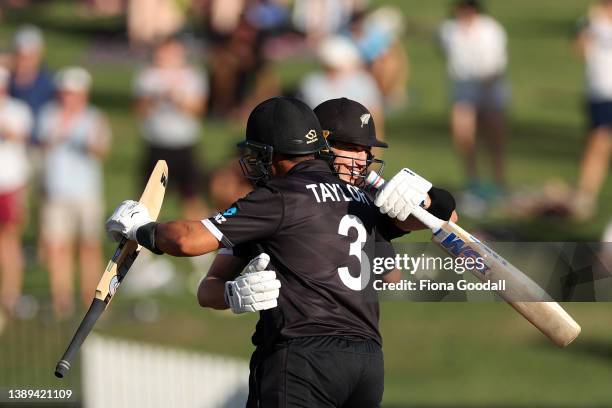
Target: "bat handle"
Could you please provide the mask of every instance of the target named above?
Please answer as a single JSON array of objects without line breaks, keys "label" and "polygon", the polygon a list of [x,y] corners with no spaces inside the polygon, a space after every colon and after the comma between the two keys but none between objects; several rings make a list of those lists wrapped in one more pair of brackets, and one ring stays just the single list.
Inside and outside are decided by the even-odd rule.
[{"label": "bat handle", "polygon": [[[428,210],[418,206],[412,210],[411,214],[425,225],[435,233],[439,230],[445,222],[427,211]],[[366,183],[376,189],[380,189],[384,185],[385,181],[379,174],[372,170],[368,175],[366,179]]]},{"label": "bat handle", "polygon": [[95,298],[73,337],[73,338],[66,351],[56,366],[55,375],[58,378],[63,378],[66,373],[70,368],[70,363],[87,336],[90,332],[101,314],[102,314],[106,307],[106,303],[99,299]]},{"label": "bat handle", "polygon": [[434,233],[438,232],[441,228],[445,221],[442,220],[430,213],[425,209],[419,206],[416,206],[411,213],[411,214],[429,228]]}]

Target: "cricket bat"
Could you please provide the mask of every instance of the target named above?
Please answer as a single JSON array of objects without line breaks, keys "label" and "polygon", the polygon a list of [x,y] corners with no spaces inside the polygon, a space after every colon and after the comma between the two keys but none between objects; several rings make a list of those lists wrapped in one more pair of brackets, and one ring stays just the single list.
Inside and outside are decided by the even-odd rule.
[{"label": "cricket bat", "polygon": [[[469,269],[481,282],[506,280],[506,290],[495,292],[559,347],[564,347],[571,343],[580,333],[581,328],[575,320],[536,283],[517,268],[486,245],[451,221],[444,221],[436,217],[421,207],[416,207],[411,214],[429,228],[433,233],[432,240],[450,254],[455,257],[464,257],[479,258],[483,260],[484,268],[478,269]],[[365,181],[376,189],[383,187],[385,181],[376,172],[371,172]]]},{"label": "cricket bat", "polygon": [[[92,303],[75,333],[66,351],[56,366],[55,376],[62,379],[70,367],[70,363],[98,319],[110,303],[118,288],[142,248],[134,241],[124,238],[118,245],[103,274],[97,286]],[[168,180],[168,167],[165,161],[159,160],[153,170],[141,196],[139,202],[146,206],[152,219],[156,220],[159,214],[163,200]]]}]

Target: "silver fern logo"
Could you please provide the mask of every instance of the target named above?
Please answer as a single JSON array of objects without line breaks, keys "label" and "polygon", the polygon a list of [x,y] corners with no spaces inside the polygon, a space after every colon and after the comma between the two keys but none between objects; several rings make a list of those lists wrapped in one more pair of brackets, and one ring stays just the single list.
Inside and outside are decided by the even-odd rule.
[{"label": "silver fern logo", "polygon": [[363,128],[363,126],[368,124],[371,116],[368,112],[368,114],[364,114],[360,116],[361,124],[361,128]]}]

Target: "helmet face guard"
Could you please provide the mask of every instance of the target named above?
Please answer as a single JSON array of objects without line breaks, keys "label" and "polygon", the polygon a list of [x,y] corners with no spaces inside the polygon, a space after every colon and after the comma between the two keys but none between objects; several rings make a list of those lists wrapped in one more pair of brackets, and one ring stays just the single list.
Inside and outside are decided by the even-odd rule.
[{"label": "helmet face guard", "polygon": [[272,172],[272,165],[273,147],[269,145],[259,143],[250,141],[245,141],[240,147],[242,148],[243,152],[239,161],[244,176],[255,186],[256,186],[270,179]]},{"label": "helmet face guard", "polygon": [[[365,160],[334,153],[332,149],[328,149],[325,153],[330,164],[335,175],[339,177],[343,175],[348,176],[351,181],[351,184],[361,188],[367,185],[365,181],[370,171],[375,171],[377,174],[382,175],[385,165],[384,160],[376,159],[369,149],[367,151],[367,156]],[[337,163],[337,158],[345,159],[350,162],[346,163]],[[365,162],[365,165],[361,165],[356,162]]]}]

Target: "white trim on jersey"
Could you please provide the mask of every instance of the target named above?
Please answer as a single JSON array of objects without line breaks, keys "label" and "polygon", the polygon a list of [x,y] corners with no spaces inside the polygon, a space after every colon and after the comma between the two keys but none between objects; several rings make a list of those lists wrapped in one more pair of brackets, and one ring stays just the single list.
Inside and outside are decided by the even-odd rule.
[{"label": "white trim on jersey", "polygon": [[205,228],[206,228],[214,235],[216,239],[220,242],[227,248],[232,248],[234,245],[229,239],[225,237],[223,233],[208,219],[202,219],[201,222]]}]

